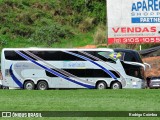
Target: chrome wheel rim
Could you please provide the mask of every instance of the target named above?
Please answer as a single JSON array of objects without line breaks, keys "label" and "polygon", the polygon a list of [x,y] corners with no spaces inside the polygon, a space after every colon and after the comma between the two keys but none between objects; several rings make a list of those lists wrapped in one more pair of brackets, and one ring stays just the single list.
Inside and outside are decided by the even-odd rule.
[{"label": "chrome wheel rim", "polygon": [[28,90],[32,90],[33,88],[33,84],[31,83],[27,83],[26,86],[27,91]]},{"label": "chrome wheel rim", "polygon": [[113,89],[119,89],[120,87],[118,83],[114,83],[113,85]]},{"label": "chrome wheel rim", "polygon": [[44,83],[40,83],[39,88],[41,90],[45,90],[46,89],[46,85]]},{"label": "chrome wheel rim", "polygon": [[101,84],[98,84],[98,89],[105,89],[105,85],[103,83],[99,83]]}]

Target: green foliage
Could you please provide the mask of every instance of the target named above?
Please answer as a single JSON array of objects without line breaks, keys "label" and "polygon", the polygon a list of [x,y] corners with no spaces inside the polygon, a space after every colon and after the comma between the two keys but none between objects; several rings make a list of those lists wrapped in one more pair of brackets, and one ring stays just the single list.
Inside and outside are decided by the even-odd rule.
[{"label": "green foliage", "polygon": [[[1,46],[6,47],[22,47],[31,45],[34,46],[55,46],[54,44],[60,45],[62,43],[66,43],[66,40],[70,42],[67,43],[73,44],[72,46],[76,45],[77,46],[84,45],[87,43],[93,43],[92,33],[97,25],[101,23],[105,23],[105,18],[104,16],[106,12],[105,7],[105,1],[97,0],[91,1],[93,0],[75,0],[77,1],[65,0],[62,1],[58,0],[28,0],[30,1],[24,0],[1,0],[0,3],[0,36],[4,36],[8,37],[7,41],[5,40],[1,40]],[[89,40],[81,40],[81,38]],[[82,36],[87,36],[87,39]],[[89,34],[92,35],[88,37]],[[27,45],[23,44],[27,43]],[[98,13],[101,12],[101,14]]]},{"label": "green foliage", "polygon": [[152,47],[160,46],[160,42],[159,44],[155,43],[157,44],[152,43],[154,44],[142,44],[142,49],[146,49]]},{"label": "green foliage", "polygon": [[95,18],[97,23],[101,23],[106,24],[106,1],[104,0],[93,0],[95,1],[91,0],[85,0],[89,2],[86,3],[87,8],[89,11],[89,15]]},{"label": "green foliage", "polygon": [[3,46],[7,44],[8,42],[8,40],[2,37],[0,37],[0,46]]},{"label": "green foliage", "polygon": [[94,18],[90,18],[88,16],[85,20],[84,18],[84,22],[83,20],[79,25],[79,28],[81,32],[87,32],[91,30],[94,26]]},{"label": "green foliage", "polygon": [[44,26],[36,30],[35,33],[34,32],[32,36],[33,40],[37,43],[35,44],[39,43],[43,43],[49,45],[47,46],[51,46],[53,43],[57,42],[60,42],[61,39],[69,38],[72,37],[73,33],[67,28],[65,28],[65,27],[58,24],[59,23],[54,23],[54,24],[50,26],[46,25],[48,26]]},{"label": "green foliage", "polygon": [[[95,18],[96,22],[99,23],[104,23],[105,25],[106,21],[106,1],[104,0],[78,0],[74,1],[70,1],[70,5],[72,5],[73,10],[74,10],[79,14],[83,15],[85,18],[85,16],[89,16],[93,18]],[[67,1],[69,0],[64,0]]]},{"label": "green foliage", "polygon": [[31,28],[33,27],[27,26],[26,26],[23,24],[18,24],[13,28],[11,30],[12,36],[17,36],[18,38],[18,36],[22,37],[26,37],[29,38],[32,34],[34,31],[35,30]]},{"label": "green foliage", "polygon": [[131,49],[135,49],[139,50],[139,45],[137,44],[113,44],[108,46],[111,48],[118,48]]},{"label": "green foliage", "polygon": [[99,25],[96,30],[96,31],[94,35],[94,43],[97,44],[101,44],[106,43],[106,30],[104,26],[103,25]]}]

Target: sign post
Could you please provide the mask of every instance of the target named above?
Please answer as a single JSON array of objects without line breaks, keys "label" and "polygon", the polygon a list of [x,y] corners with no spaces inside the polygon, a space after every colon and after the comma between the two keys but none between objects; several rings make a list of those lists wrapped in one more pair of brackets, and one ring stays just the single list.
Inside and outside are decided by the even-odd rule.
[{"label": "sign post", "polygon": [[134,44],[153,43],[160,43],[160,0],[106,0],[107,4],[107,8],[108,34],[108,44],[115,44],[113,43],[122,44]]}]

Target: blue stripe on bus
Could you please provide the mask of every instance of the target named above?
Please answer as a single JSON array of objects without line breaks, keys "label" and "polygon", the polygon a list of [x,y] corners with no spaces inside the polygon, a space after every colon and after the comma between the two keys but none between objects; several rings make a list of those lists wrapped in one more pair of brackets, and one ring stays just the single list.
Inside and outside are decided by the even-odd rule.
[{"label": "blue stripe on bus", "polygon": [[117,80],[117,77],[111,72],[107,69],[96,62],[86,57],[72,52],[64,51],[62,51],[67,53],[75,56],[81,58],[94,64],[99,67],[105,72],[111,76],[114,80]]},{"label": "blue stripe on bus", "polygon": [[13,73],[12,69],[12,65],[11,64],[9,71],[12,78],[15,82],[20,88],[23,88],[23,84],[19,81]]},{"label": "blue stripe on bus", "polygon": [[95,88],[95,86],[93,86],[82,83],[79,82],[71,79],[70,78],[59,73],[49,68],[48,68],[41,64],[37,62],[31,58],[24,54],[19,51],[15,51],[15,52],[24,58],[39,66],[52,74],[57,75],[55,76],[60,77],[69,81],[77,84],[87,88]]}]

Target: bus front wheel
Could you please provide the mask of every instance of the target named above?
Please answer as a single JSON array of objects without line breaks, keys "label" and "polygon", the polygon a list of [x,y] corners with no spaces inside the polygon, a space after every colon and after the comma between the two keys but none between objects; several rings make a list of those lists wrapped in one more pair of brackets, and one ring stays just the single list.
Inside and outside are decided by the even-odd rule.
[{"label": "bus front wheel", "polygon": [[48,88],[48,83],[45,81],[39,81],[37,85],[37,89],[40,90],[47,90]]},{"label": "bus front wheel", "polygon": [[24,89],[29,90],[34,90],[35,86],[34,82],[32,81],[26,81],[24,84]]},{"label": "bus front wheel", "polygon": [[115,82],[111,84],[111,89],[122,89],[122,86],[120,82]]}]

